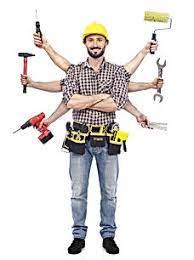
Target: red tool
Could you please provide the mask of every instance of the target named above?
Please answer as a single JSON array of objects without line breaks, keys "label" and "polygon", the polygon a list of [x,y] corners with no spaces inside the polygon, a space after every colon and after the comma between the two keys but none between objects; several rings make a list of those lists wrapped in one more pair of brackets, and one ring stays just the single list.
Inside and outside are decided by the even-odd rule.
[{"label": "red tool", "polygon": [[50,130],[48,130],[47,126],[43,124],[41,128],[39,126],[41,121],[45,118],[45,114],[43,112],[31,118],[23,124],[20,128],[13,132],[13,134],[22,129],[23,130],[27,128],[28,127],[32,126],[36,128],[37,128],[37,130],[41,132],[41,135],[37,138],[44,144],[48,141],[53,137],[53,135]]},{"label": "red tool", "polygon": [[[25,53],[18,53],[19,58],[20,57],[24,57],[24,61],[23,72],[24,75],[27,75],[27,58],[33,56],[35,56],[35,54]],[[26,90],[26,85],[23,85],[23,93],[24,93],[28,92]]]}]

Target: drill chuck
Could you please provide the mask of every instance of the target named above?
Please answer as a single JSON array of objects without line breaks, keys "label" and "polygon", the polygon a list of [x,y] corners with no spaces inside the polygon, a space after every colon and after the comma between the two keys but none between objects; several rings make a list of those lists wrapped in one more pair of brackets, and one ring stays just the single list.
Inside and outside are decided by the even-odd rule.
[{"label": "drill chuck", "polygon": [[23,124],[20,128],[23,130],[26,129],[26,128],[31,126],[32,124],[31,125],[30,120],[29,120]]}]

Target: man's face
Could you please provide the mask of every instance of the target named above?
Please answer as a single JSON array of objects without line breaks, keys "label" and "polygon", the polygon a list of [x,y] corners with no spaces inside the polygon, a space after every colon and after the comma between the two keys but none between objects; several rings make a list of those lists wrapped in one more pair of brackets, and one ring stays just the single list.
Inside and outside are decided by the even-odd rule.
[{"label": "man's face", "polygon": [[88,53],[91,57],[96,59],[100,57],[104,54],[106,46],[107,46],[107,42],[104,36],[98,35],[90,35],[86,37],[86,39],[85,43]]}]

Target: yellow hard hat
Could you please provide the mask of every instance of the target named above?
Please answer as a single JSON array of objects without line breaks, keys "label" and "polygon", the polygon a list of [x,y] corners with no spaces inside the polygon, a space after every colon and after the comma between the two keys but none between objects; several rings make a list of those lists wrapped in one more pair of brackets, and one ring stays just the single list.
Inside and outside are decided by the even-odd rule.
[{"label": "yellow hard hat", "polygon": [[103,25],[95,22],[94,22],[90,24],[85,28],[84,33],[82,36],[83,42],[87,36],[93,34],[97,34],[101,35],[105,37],[107,41],[109,41],[109,37],[106,29]]}]

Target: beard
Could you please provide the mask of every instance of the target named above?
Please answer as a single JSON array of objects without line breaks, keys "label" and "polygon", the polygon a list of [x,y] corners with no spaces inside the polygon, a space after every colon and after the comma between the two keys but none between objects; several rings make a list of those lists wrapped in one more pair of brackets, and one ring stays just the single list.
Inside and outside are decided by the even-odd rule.
[{"label": "beard", "polygon": [[93,50],[96,50],[94,49],[98,50],[101,48],[93,48],[91,49],[87,48],[87,49],[89,56],[90,56],[95,59],[99,58],[104,55],[105,50],[105,46],[99,53],[96,51],[93,52]]}]

